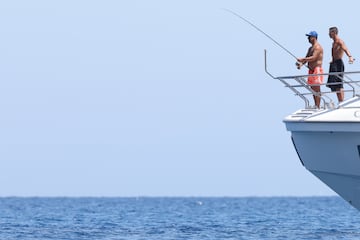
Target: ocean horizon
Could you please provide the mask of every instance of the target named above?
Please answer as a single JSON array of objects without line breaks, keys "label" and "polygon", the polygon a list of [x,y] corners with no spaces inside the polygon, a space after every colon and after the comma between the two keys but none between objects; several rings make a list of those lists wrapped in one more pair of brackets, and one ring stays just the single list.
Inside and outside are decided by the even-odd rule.
[{"label": "ocean horizon", "polygon": [[176,197],[146,197],[0,197],[0,239],[167,239],[332,239],[360,239],[360,212],[354,208],[338,196],[292,197]]}]

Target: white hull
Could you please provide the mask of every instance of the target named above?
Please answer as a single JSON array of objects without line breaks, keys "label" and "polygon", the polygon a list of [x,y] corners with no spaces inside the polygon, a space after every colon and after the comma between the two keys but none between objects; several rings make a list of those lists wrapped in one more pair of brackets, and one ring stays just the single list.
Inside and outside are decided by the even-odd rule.
[{"label": "white hull", "polygon": [[[291,135],[295,148],[304,167],[326,184],[352,205],[360,210],[360,155],[359,151],[360,145],[360,132],[324,131],[301,131],[297,130],[292,132]],[[356,126],[360,131],[360,123]],[[337,129],[335,125],[333,129]],[[315,126],[313,130],[317,130]]]},{"label": "white hull", "polygon": [[306,109],[300,110],[288,116],[284,121],[288,130],[291,131],[291,137],[295,148],[304,167],[326,184],[343,198],[360,211],[360,97],[355,97],[341,104],[338,108],[317,110]]}]

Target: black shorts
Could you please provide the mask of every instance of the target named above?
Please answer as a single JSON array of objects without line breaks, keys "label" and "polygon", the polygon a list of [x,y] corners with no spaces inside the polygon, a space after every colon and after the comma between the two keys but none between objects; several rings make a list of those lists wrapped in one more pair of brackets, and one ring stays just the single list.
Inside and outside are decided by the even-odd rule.
[{"label": "black shorts", "polygon": [[[328,78],[327,85],[325,85],[331,89],[331,91],[335,91],[341,88],[343,88],[343,73],[336,75],[329,75]],[[329,73],[336,72],[344,72],[344,64],[341,58],[337,60],[333,61],[330,65]],[[338,84],[333,84],[335,83],[340,83]]]}]

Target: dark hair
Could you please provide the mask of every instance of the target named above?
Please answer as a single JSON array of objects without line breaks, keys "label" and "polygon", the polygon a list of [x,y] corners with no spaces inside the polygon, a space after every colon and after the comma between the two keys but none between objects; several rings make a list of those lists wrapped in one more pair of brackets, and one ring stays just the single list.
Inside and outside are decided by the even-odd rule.
[{"label": "dark hair", "polygon": [[338,28],[336,27],[333,27],[329,28],[330,33],[331,32],[336,32],[334,33],[338,34]]}]

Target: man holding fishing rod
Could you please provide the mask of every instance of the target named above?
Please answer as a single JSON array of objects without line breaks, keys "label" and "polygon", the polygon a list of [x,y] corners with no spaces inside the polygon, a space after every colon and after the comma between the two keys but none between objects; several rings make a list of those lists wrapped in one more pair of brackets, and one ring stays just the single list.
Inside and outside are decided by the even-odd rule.
[{"label": "man holding fishing rod", "polygon": [[[322,67],[323,57],[323,49],[317,40],[318,36],[317,31],[312,31],[306,35],[309,42],[312,46],[309,48],[305,58],[297,58],[297,68],[300,69],[302,65],[307,64],[309,69],[308,74],[323,74],[324,72]],[[320,108],[320,100],[321,102],[320,93],[320,86],[323,82],[323,75],[316,75],[314,76],[309,76],[307,81],[310,86],[315,93],[314,96],[314,100],[316,108]]]},{"label": "man holding fishing rod", "polygon": [[[332,51],[332,60],[330,64],[330,66],[329,73],[333,72],[344,72],[345,68],[344,69],[344,64],[342,58],[344,54],[344,53],[348,56],[350,65],[354,62],[354,58],[351,55],[348,49],[343,40],[339,38],[338,34],[338,30],[337,27],[332,27],[330,28],[329,29],[329,36],[332,40],[333,38]],[[344,74],[342,73],[341,74],[335,75],[329,75],[327,85],[331,90],[332,92],[336,92],[339,103],[343,101],[344,100],[343,79]]]}]

